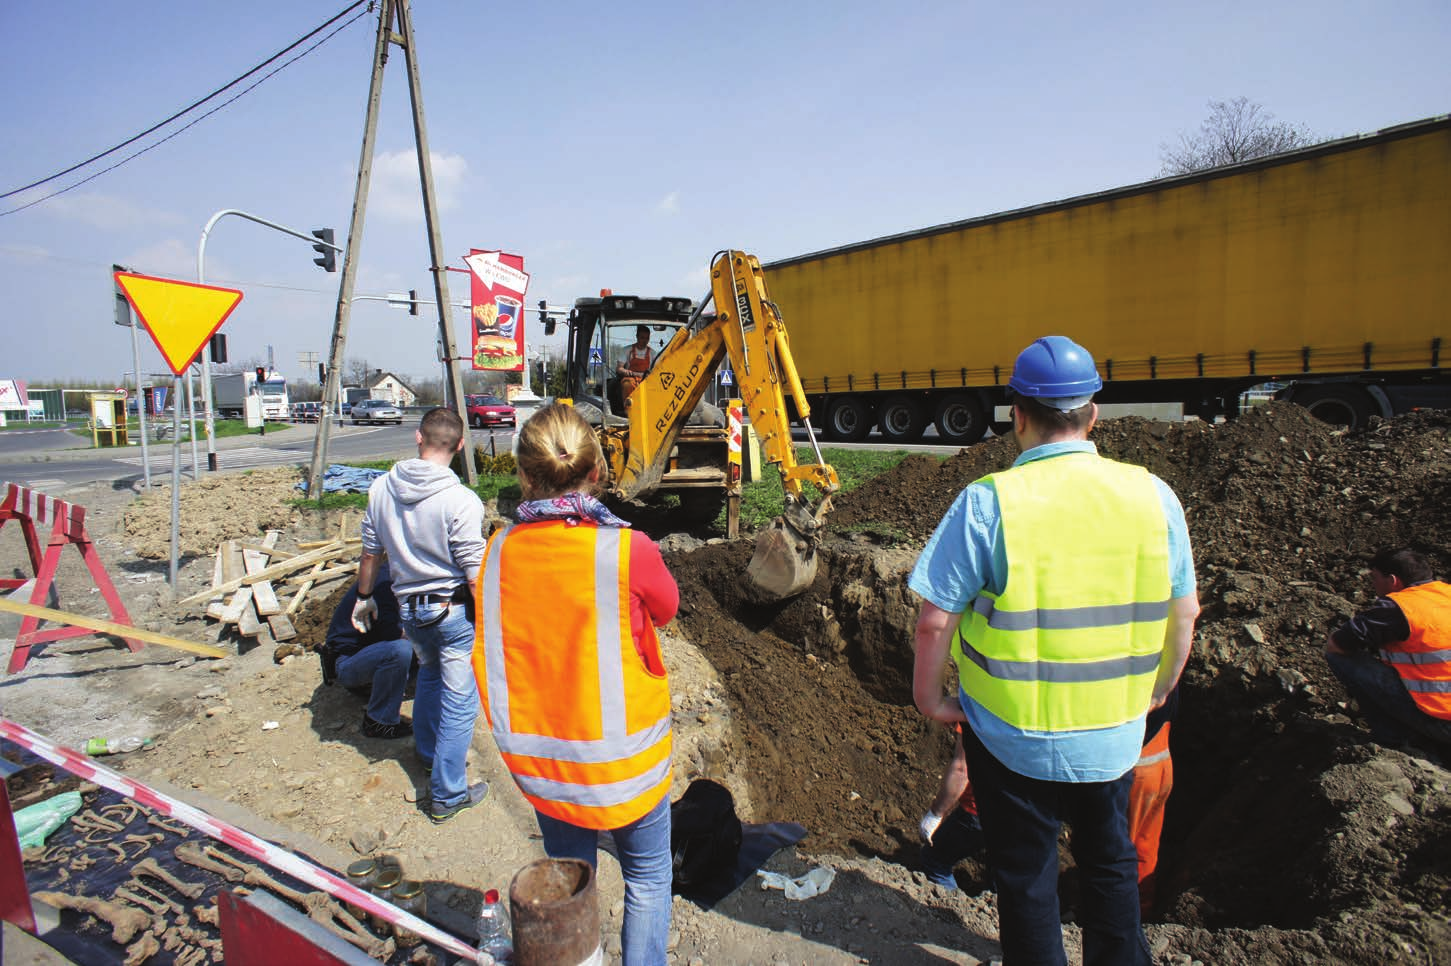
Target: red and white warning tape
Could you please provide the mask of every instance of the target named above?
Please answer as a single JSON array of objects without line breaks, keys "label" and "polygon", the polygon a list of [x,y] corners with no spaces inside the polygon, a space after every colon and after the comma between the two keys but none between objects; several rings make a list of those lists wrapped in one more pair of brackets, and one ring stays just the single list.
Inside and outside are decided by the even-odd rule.
[{"label": "red and white warning tape", "polygon": [[82,753],[57,744],[8,719],[0,718],[0,735],[73,774],[109,789],[206,834],[309,885],[416,934],[425,940],[469,960],[478,960],[479,952],[433,925],[355,886],[332,872],[314,865],[294,854],[181,801],[160,793],[99,763]]}]

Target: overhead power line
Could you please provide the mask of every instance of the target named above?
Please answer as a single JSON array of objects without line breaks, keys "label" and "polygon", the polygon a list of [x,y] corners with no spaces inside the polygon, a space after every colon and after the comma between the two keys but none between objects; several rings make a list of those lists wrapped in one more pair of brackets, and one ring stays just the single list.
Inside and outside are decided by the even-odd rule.
[{"label": "overhead power line", "polygon": [[245,95],[276,74],[318,48],[351,24],[371,12],[374,0],[357,0],[349,6],[305,35],[230,82],[145,130],[110,148],[62,170],[24,186],[0,194],[0,199],[11,197],[56,180],[117,152],[161,129],[220,96],[305,43],[350,13],[366,4],[367,9],[360,12],[293,57],[285,61],[230,98],[163,138],[82,179],[21,206],[2,212],[0,216],[13,214],[74,189],[124,164],[166,142]]}]

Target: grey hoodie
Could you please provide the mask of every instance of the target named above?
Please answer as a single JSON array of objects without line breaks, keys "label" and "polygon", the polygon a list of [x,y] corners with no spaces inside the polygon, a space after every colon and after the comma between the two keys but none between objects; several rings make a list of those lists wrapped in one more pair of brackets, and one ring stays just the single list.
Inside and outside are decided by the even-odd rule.
[{"label": "grey hoodie", "polygon": [[483,507],[477,494],[465,487],[451,469],[417,458],[402,461],[372,483],[361,529],[363,550],[371,554],[387,553],[394,593],[401,601],[405,596],[426,593],[447,593],[476,576],[484,552]]}]

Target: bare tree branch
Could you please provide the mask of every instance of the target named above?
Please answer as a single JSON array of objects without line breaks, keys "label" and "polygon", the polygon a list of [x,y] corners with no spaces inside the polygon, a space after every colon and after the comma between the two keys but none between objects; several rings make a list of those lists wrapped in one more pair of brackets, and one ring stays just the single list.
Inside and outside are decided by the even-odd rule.
[{"label": "bare tree branch", "polygon": [[1179,134],[1178,144],[1161,144],[1161,176],[1181,175],[1268,156],[1315,143],[1315,139],[1306,128],[1279,121],[1261,105],[1240,96],[1230,101],[1209,101],[1210,115],[1194,134]]}]

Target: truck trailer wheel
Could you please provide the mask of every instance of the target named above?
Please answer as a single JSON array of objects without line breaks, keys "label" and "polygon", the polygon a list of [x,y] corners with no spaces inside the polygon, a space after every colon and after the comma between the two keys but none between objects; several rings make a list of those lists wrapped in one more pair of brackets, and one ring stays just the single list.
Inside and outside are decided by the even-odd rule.
[{"label": "truck trailer wheel", "polygon": [[836,399],[829,405],[826,430],[834,441],[857,442],[865,438],[870,429],[870,414],[864,402],[855,396],[844,396]]},{"label": "truck trailer wheel", "polygon": [[978,442],[986,433],[988,426],[987,416],[981,404],[975,397],[965,394],[952,394],[943,398],[937,405],[934,420],[939,436],[945,443],[964,446]]},{"label": "truck trailer wheel", "polygon": [[895,395],[887,398],[880,406],[878,412],[878,426],[884,438],[893,443],[911,443],[919,440],[926,425],[926,415],[919,400],[911,396],[903,395]]},{"label": "truck trailer wheel", "polygon": [[1304,407],[1317,419],[1332,425],[1357,429],[1366,427],[1373,408],[1373,401],[1364,389],[1354,384],[1336,384],[1331,383],[1307,386],[1297,390],[1292,397],[1292,401]]}]

